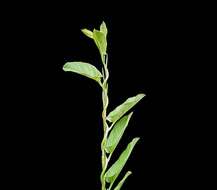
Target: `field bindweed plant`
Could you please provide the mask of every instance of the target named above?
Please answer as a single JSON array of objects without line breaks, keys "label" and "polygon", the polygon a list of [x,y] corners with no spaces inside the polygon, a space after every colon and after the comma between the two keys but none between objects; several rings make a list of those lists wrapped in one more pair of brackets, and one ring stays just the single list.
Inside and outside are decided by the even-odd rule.
[{"label": "field bindweed plant", "polygon": [[[102,22],[99,30],[94,29],[93,31],[86,29],[82,29],[82,32],[88,37],[94,41],[99,51],[101,59],[102,65],[102,70],[101,72],[94,66],[88,63],[82,62],[68,62],[63,66],[63,70],[72,72],[80,74],[94,80],[98,83],[102,90],[102,102],[103,106],[102,115],[103,129],[104,133],[101,144],[101,159],[102,169],[100,177],[101,183],[101,190],[120,190],[125,181],[132,172],[128,171],[122,178],[119,182],[115,182],[121,172],[129,157],[131,153],[139,139],[138,137],[133,139],[128,145],[125,150],[121,153],[118,159],[111,166],[110,162],[109,162],[126,129],[128,125],[129,121],[132,116],[133,112],[127,114],[127,112],[139,102],[145,95],[143,94],[139,94],[133,97],[128,98],[128,99],[108,114],[107,113],[107,109],[109,104],[108,89],[108,84],[109,74],[108,65],[107,42],[107,28],[105,22]],[[114,187],[114,183],[117,185]]]}]

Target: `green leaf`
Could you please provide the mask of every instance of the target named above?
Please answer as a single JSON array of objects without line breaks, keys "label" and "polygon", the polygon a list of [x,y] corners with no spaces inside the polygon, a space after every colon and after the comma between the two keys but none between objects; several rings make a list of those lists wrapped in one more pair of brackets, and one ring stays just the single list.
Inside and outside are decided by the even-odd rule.
[{"label": "green leaf", "polygon": [[131,171],[128,171],[123,178],[118,184],[115,188],[114,190],[120,190],[126,180],[132,173]]},{"label": "green leaf", "polygon": [[105,36],[107,36],[107,32],[108,33],[106,25],[104,21],[103,21],[101,25],[100,26],[100,32],[104,33]]},{"label": "green leaf", "polygon": [[111,112],[109,114],[107,117],[107,120],[111,122],[116,122],[118,120],[128,111],[140,101],[145,95],[146,94],[138,94],[138,95],[127,99],[126,101],[117,107]]},{"label": "green leaf", "polygon": [[82,29],[81,31],[88,37],[93,39],[93,32],[87,29]]},{"label": "green leaf", "polygon": [[97,46],[100,52],[102,59],[105,54],[106,54],[107,46],[106,35],[102,32],[98,30],[94,29],[93,34],[93,38],[95,42],[95,43]]},{"label": "green leaf", "polygon": [[110,153],[114,151],[120,140],[125,130],[128,125],[130,119],[133,113],[132,111],[129,115],[123,117],[118,121],[117,122],[114,126],[112,130],[109,135],[108,140],[107,138],[105,149],[107,153]]},{"label": "green leaf", "polygon": [[98,82],[100,82],[102,75],[100,72],[101,71],[98,71],[96,67],[88,63],[82,62],[70,62],[66,63],[63,67],[64,72],[65,71],[69,71],[77,73],[92,79]]},{"label": "green leaf", "polygon": [[134,138],[128,145],[127,147],[122,153],[118,159],[109,169],[105,174],[105,178],[108,183],[114,183],[114,182],[120,173],[127,161],[133,149],[137,142],[138,142],[139,138]]}]

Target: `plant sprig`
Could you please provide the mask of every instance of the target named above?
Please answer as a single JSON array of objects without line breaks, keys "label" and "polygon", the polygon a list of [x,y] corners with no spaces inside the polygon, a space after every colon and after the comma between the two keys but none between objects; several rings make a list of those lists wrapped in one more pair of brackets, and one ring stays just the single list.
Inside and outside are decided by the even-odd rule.
[{"label": "plant sprig", "polygon": [[132,116],[133,112],[127,115],[125,115],[128,111],[138,103],[145,95],[143,94],[139,94],[133,97],[128,98],[128,99],[108,114],[107,113],[107,109],[109,104],[108,89],[108,84],[109,74],[108,65],[107,42],[107,35],[108,31],[105,22],[102,22],[99,30],[95,29],[91,31],[87,29],[83,29],[81,30],[85,35],[93,40],[97,47],[99,51],[102,64],[102,73],[94,66],[88,63],[82,62],[68,62],[63,66],[63,70],[73,72],[87,77],[94,80],[98,83],[102,90],[102,100],[103,108],[102,112],[103,130],[104,132],[101,144],[101,159],[102,169],[100,177],[101,183],[101,190],[120,190],[128,176],[133,173],[129,170],[120,181],[114,189],[113,187],[115,182],[121,172],[127,161],[131,153],[139,139],[138,137],[134,138],[128,145],[125,150],[121,153],[118,159],[110,167],[109,164],[112,155],[119,143],[125,131]]}]

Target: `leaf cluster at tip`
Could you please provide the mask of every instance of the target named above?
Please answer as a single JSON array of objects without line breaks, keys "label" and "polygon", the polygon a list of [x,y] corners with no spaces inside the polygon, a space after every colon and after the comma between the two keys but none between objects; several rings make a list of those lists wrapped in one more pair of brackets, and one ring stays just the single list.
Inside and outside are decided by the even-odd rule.
[{"label": "leaf cluster at tip", "polygon": [[106,55],[107,47],[107,35],[108,31],[105,23],[104,20],[100,26],[100,30],[94,29],[93,31],[86,29],[82,29],[81,31],[88,37],[94,40],[95,43],[99,51],[102,58],[103,58],[104,55]]},{"label": "leaf cluster at tip", "polygon": [[[100,71],[94,66],[88,63],[79,61],[75,61],[77,62],[69,62],[64,65],[63,68],[64,71],[68,71],[72,72],[85,76],[94,80],[98,82],[99,84],[101,81],[102,75]],[[107,28],[105,22],[102,22],[101,26],[100,24],[100,30],[95,29],[92,31],[91,31],[87,29],[82,29],[81,31],[88,37],[94,40],[95,43],[100,53],[101,57],[101,58],[104,62],[104,57],[107,53],[106,54],[107,48],[107,39],[106,39],[108,31],[107,32]]]}]

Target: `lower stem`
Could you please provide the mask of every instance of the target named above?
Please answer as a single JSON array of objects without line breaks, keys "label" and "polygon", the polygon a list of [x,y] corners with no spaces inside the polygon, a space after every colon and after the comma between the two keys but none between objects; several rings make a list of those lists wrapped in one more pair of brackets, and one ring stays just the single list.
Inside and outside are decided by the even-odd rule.
[{"label": "lower stem", "polygon": [[104,148],[106,143],[108,132],[108,126],[106,120],[106,110],[104,110],[102,114],[103,124],[104,132],[103,139],[101,143],[102,159],[101,157],[102,161],[101,159],[102,163],[102,170],[101,175],[100,177],[102,186],[102,190],[106,190],[106,183],[104,175],[107,168],[108,162],[108,157],[107,159],[105,148]]}]

